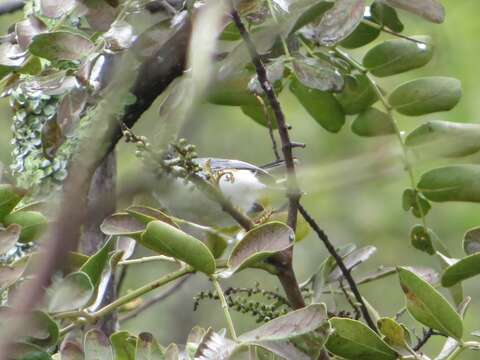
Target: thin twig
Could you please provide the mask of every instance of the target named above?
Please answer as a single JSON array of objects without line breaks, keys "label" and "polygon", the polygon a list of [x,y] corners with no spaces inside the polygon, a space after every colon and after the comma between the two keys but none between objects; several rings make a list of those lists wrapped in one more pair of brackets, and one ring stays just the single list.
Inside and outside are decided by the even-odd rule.
[{"label": "thin twig", "polygon": [[260,96],[257,96],[257,100],[261,103],[264,114],[267,121],[270,139],[271,140],[273,152],[276,160],[279,161],[281,160],[280,153],[279,155],[278,147],[273,128],[273,125],[271,117],[269,115],[267,106],[263,100]]},{"label": "thin twig", "polygon": [[[249,52],[252,61],[255,67],[258,79],[265,94],[269,104],[275,114],[275,118],[282,146],[282,151],[286,166],[287,178],[287,193],[289,205],[287,224],[295,231],[297,223],[299,201],[302,194],[299,188],[296,173],[292,142],[290,141],[289,128],[277,97],[274,91],[273,87],[268,78],[266,69],[247,30],[235,8],[233,1],[231,3],[232,9],[231,16],[243,39]],[[293,308],[300,308],[306,306],[294,272],[292,263],[293,253],[293,249],[291,248],[273,257],[272,261],[279,271],[278,277]]]},{"label": "thin twig", "polygon": [[232,17],[246,45],[257,73],[258,79],[269,103],[275,115],[278,129],[282,145],[282,149],[287,171],[287,187],[289,202],[288,225],[295,230],[297,221],[299,200],[302,194],[298,186],[296,174],[294,157],[292,151],[292,143],[290,139],[289,131],[284,114],[278,99],[274,91],[273,87],[268,78],[266,69],[247,30],[234,6],[232,12]]},{"label": "thin twig", "polygon": [[165,275],[156,280],[145,285],[119,298],[113,302],[107,305],[93,313],[89,314],[91,318],[98,319],[116,310],[121,306],[130,302],[151,291],[182,277],[194,272],[194,271],[191,267],[185,266],[175,271]]},{"label": "thin twig", "polygon": [[120,318],[120,322],[125,322],[131,319],[137,317],[141,313],[148,309],[154,305],[164,300],[172,295],[179,290],[180,290],[183,285],[190,277],[189,274],[181,279],[171,287],[163,292],[153,297],[141,305],[124,316]]},{"label": "thin twig", "polygon": [[433,329],[429,329],[428,331],[424,332],[423,336],[420,338],[418,342],[413,348],[414,351],[419,351],[429,340],[434,334],[434,333]]},{"label": "thin twig", "polygon": [[347,301],[353,309],[355,313],[355,319],[357,320],[361,317],[361,313],[357,306],[352,299],[350,295],[345,288],[343,282],[341,278],[339,281],[339,283],[340,287]]},{"label": "thin twig", "polygon": [[373,330],[377,332],[377,328],[374,322],[369,313],[366,305],[361,295],[357,285],[350,272],[343,261],[342,257],[338,253],[333,245],[330,241],[327,235],[310,215],[302,205],[299,206],[299,211],[303,217],[307,222],[317,235],[324,244],[330,254],[335,260],[337,265],[340,269],[350,288],[357,302],[359,303],[362,314],[369,327]]},{"label": "thin twig", "polygon": [[221,286],[218,281],[215,277],[212,277],[212,281],[213,283],[218,296],[221,302],[225,318],[226,319],[230,335],[232,339],[236,341],[237,337],[236,333],[230,313],[228,304],[226,300],[222,289]]}]

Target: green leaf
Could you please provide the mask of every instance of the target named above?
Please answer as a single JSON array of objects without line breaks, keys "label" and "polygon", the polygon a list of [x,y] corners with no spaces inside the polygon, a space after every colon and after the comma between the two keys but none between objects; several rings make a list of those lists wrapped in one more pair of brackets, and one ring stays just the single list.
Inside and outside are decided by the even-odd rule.
[{"label": "green leaf", "polygon": [[85,359],[92,360],[114,360],[112,347],[108,338],[104,333],[97,329],[93,329],[88,331],[85,335],[85,346],[84,344]]},{"label": "green leaf", "polygon": [[13,71],[19,69],[23,64],[26,58],[22,54],[22,50],[19,45],[9,43],[10,42],[0,43],[0,79],[1,79]]},{"label": "green leaf", "polygon": [[52,360],[51,356],[45,351],[40,347],[33,344],[27,343],[18,342],[13,344],[10,350],[9,356],[8,360]]},{"label": "green leaf", "polygon": [[44,32],[48,31],[46,24],[36,16],[30,15],[28,18],[15,24],[15,32],[17,41],[20,47],[24,50],[26,50],[30,44],[34,36]]},{"label": "green leaf", "polygon": [[433,245],[432,240],[428,231],[423,225],[417,225],[419,224],[413,226],[410,232],[410,237],[412,246],[417,249],[421,251],[425,252],[431,255],[435,254],[435,250]]},{"label": "green leaf", "polygon": [[423,280],[414,273],[404,268],[398,268],[398,272],[401,286],[406,298],[408,311],[419,322],[426,326],[439,331],[442,333],[458,340],[462,338],[463,334],[463,322],[459,315],[443,296],[434,288],[428,283]]},{"label": "green leaf", "polygon": [[114,360],[136,360],[135,354],[136,348],[137,338],[128,332],[126,331],[120,331],[115,333],[110,336],[110,340],[115,353]]},{"label": "green leaf", "polygon": [[28,243],[32,241],[37,240],[43,233],[46,229],[48,222],[44,215],[39,212],[33,211],[23,211],[19,210],[10,214],[6,216],[4,220],[4,224],[8,226],[12,224],[18,224],[21,228],[21,232],[19,242],[24,243]]},{"label": "green leaf", "polygon": [[351,128],[352,132],[360,136],[369,137],[379,136],[386,135],[395,134],[395,129],[390,118],[388,114],[376,109],[377,108],[370,107],[358,115],[358,116],[352,123]]},{"label": "green leaf", "polygon": [[402,199],[403,209],[406,211],[412,210],[412,214],[417,218],[421,218],[427,215],[431,208],[430,203],[426,200],[424,196],[413,189],[407,189],[403,192]]},{"label": "green leaf", "polygon": [[100,281],[102,273],[104,269],[107,264],[109,257],[109,253],[114,250],[114,237],[110,237],[101,248],[86,261],[81,267],[78,271],[85,273],[90,279],[92,283],[95,288],[97,287]]},{"label": "green leaf", "polygon": [[397,111],[402,114],[410,116],[416,116],[443,111],[448,111],[455,107],[460,100],[462,91],[460,81],[456,79],[447,77],[426,77],[413,80],[400,85],[392,93],[389,98],[389,103]]},{"label": "green leaf", "polygon": [[294,72],[298,81],[302,83],[305,87],[322,91],[338,92],[342,90],[344,85],[343,77],[335,67],[326,61],[319,59],[304,57],[295,57],[292,64]]},{"label": "green leaf", "polygon": [[351,319],[334,317],[329,319],[334,331],[327,341],[326,348],[334,354],[348,360],[393,360],[397,359],[397,355],[395,351],[386,344],[378,335],[365,325],[359,321]]},{"label": "green leaf", "polygon": [[162,349],[154,338],[152,334],[144,332],[139,334],[137,339],[135,360],[164,360],[164,350]]},{"label": "green leaf", "polygon": [[327,11],[322,17],[319,22],[315,27],[315,37],[320,45],[329,46],[334,45],[349,36],[357,27],[363,18],[365,6],[364,0],[337,0],[334,4],[332,8]]},{"label": "green leaf", "polygon": [[[178,347],[175,343],[171,343],[165,350],[165,360],[181,360],[180,356],[180,352]],[[195,359],[197,359],[196,356]]]},{"label": "green leaf", "polygon": [[367,109],[378,100],[378,96],[365,74],[358,74],[353,76],[349,75],[345,77],[345,85],[344,89],[340,94],[336,94],[337,99],[343,108],[345,113],[351,115],[357,114]]},{"label": "green leaf", "polygon": [[155,220],[159,220],[167,223],[173,226],[178,227],[178,226],[170,216],[159,210],[151,207],[135,205],[127,208],[126,212],[134,216],[138,220],[146,225],[150,222]]},{"label": "green leaf", "polygon": [[199,346],[207,332],[205,329],[199,326],[194,326],[190,331],[188,335],[185,347],[185,350],[190,357],[194,357],[195,354]]},{"label": "green leaf", "polygon": [[[282,81],[284,77],[286,57],[280,56],[275,59],[269,63],[265,64],[265,68],[267,77],[270,83],[274,88],[276,90],[277,94],[280,93],[283,88],[283,83]],[[251,78],[248,84],[248,88],[251,93],[261,96],[265,95],[263,88],[258,78],[258,74],[255,73]]]},{"label": "green leaf", "polygon": [[[311,357],[306,354],[298,349],[292,342],[282,341],[253,341],[248,343],[269,351],[268,358],[262,360],[268,360],[272,359],[272,355],[276,355],[279,357],[275,357],[275,360],[279,359],[311,360]],[[211,360],[207,358],[206,360]]]},{"label": "green leaf", "polygon": [[293,24],[290,30],[289,35],[290,35],[300,29],[306,25],[315,21],[322,18],[325,13],[333,6],[333,3],[321,1],[322,2],[314,1],[307,1],[303,3],[301,2],[294,2],[291,4],[292,8],[290,12],[294,18]]},{"label": "green leaf", "polygon": [[67,334],[61,342],[59,351],[61,360],[85,360],[83,341],[83,333],[79,330],[73,330]]},{"label": "green leaf", "polygon": [[53,32],[45,33],[34,36],[32,42],[29,47],[30,52],[34,55],[53,61],[64,60],[79,60],[86,57],[95,50],[95,46],[89,39],[77,34],[65,31]]},{"label": "green leaf", "polygon": [[26,61],[18,71],[18,72],[22,74],[33,75],[38,75],[42,72],[43,68],[42,60],[38,57],[31,55]]},{"label": "green leaf", "polygon": [[268,105],[266,110],[264,105],[248,105],[241,107],[242,112],[249,117],[259,124],[267,128],[270,128],[269,121],[273,130],[277,128],[277,126],[274,112],[272,110]]},{"label": "green leaf", "polygon": [[382,318],[377,321],[377,325],[380,332],[385,337],[384,339],[389,345],[397,347],[403,347],[406,343],[405,336],[405,332],[404,328],[393,319],[391,318]]},{"label": "green leaf", "polygon": [[[207,331],[198,347],[194,356],[194,360],[216,360],[229,359],[236,349],[238,344],[222,335],[214,332],[211,328],[207,330]],[[176,346],[171,350],[175,350],[178,355],[178,349],[175,344],[172,344],[166,349],[167,353],[172,346],[172,345]],[[166,352],[165,358],[168,359],[176,360],[179,358],[177,357],[168,358]]]},{"label": "green leaf", "polygon": [[428,121],[417,128],[408,135],[405,140],[406,145],[417,149],[424,153],[428,153],[448,157],[458,157],[470,155],[480,150],[480,124],[468,124],[443,121]]},{"label": "green leaf", "polygon": [[[28,319],[29,319],[28,326],[22,331],[20,342],[27,342],[41,347],[46,348],[56,345],[59,339],[59,328],[52,318],[44,312],[40,311],[34,311],[29,314]],[[0,324],[3,329],[7,328],[12,322],[16,321],[16,315],[12,308],[5,306],[0,307]]]},{"label": "green leaf", "polygon": [[284,340],[309,333],[323,326],[327,325],[326,331],[328,334],[328,318],[326,306],[323,304],[312,304],[301,309],[290,312],[287,314],[274,319],[259,327],[240,336],[239,340],[244,342],[259,341],[269,341]]},{"label": "green leaf", "polygon": [[379,24],[385,26],[394,31],[399,33],[404,30],[404,26],[400,20],[397,13],[395,9],[381,2],[375,1],[371,6],[371,13],[374,20]]},{"label": "green leaf", "polygon": [[236,41],[241,39],[241,35],[238,29],[234,23],[230,22],[223,30],[219,38],[219,40],[228,41]]},{"label": "green leaf", "polygon": [[25,195],[26,191],[8,184],[0,184],[0,222],[3,222],[5,217],[10,213]]},{"label": "green leaf", "polygon": [[23,257],[16,261],[11,264],[4,264],[0,265],[0,289],[3,290],[9,287],[17,282],[21,277],[24,273],[27,267],[28,261],[28,257]]},{"label": "green leaf", "polygon": [[220,258],[228,247],[228,242],[226,238],[220,234],[208,232],[207,231],[204,238],[202,238],[202,239],[204,243],[209,249],[214,257],[216,259]]},{"label": "green leaf", "polygon": [[[458,341],[452,338],[447,338],[442,349],[435,359],[436,360],[447,360],[451,359],[450,357],[459,345]],[[457,307],[458,312],[463,319],[465,319],[465,315],[468,308],[470,304],[472,299],[470,297],[466,297]]]},{"label": "green leaf", "polygon": [[431,170],[422,175],[417,187],[420,192],[428,199],[435,202],[457,201],[472,202],[480,202],[480,165],[452,165]]},{"label": "green leaf", "polygon": [[[450,253],[446,249],[440,250],[437,248],[436,258],[442,270],[444,270],[453,264],[458,259],[451,259]],[[448,290],[454,302],[458,306],[462,302],[464,298],[463,286],[461,282],[448,288]]]},{"label": "green leaf", "polygon": [[247,267],[256,265],[274,254],[285,250],[291,247],[294,241],[294,234],[290,227],[280,222],[270,222],[265,224],[258,226],[247,232],[241,241],[236,244],[231,253],[227,263],[229,268],[222,272],[220,276],[228,277],[241,270]]},{"label": "green leaf", "polygon": [[100,227],[101,231],[105,234],[111,236],[126,236],[131,237],[136,239],[140,239],[140,235],[144,232],[146,227],[144,221],[139,220],[139,215],[135,211],[135,214],[121,213],[117,213],[110,216],[103,221]]},{"label": "green leaf", "polygon": [[384,0],[385,3],[393,7],[398,8],[419,16],[429,21],[436,23],[443,23],[445,16],[445,11],[442,5],[436,0],[417,0],[413,1],[409,0]]},{"label": "green leaf", "polygon": [[314,120],[328,131],[335,133],[341,130],[345,122],[345,115],[339,103],[331,93],[305,87],[296,79],[291,82],[290,87],[291,91]]},{"label": "green leaf", "polygon": [[442,286],[446,287],[450,287],[460,282],[480,274],[480,253],[476,253],[468,256],[455,263],[455,264],[446,268],[442,276]]},{"label": "green leaf", "polygon": [[241,70],[222,78],[217,79],[212,86],[206,99],[211,103],[218,105],[235,106],[242,106],[247,105],[254,106],[258,106],[258,101],[248,88],[248,86],[252,76],[247,70]]},{"label": "green leaf", "polygon": [[374,75],[378,77],[390,76],[425,66],[433,58],[433,48],[431,38],[427,36],[416,36],[415,39],[424,43],[417,43],[413,41],[404,39],[396,39],[385,41],[377,45],[369,50],[363,59],[363,65]]},{"label": "green leaf", "polygon": [[164,222],[160,221],[153,221],[148,224],[146,230],[141,237],[140,243],[151,250],[159,252],[183,261],[191,266],[195,269],[208,275],[213,274],[216,268],[214,258],[208,247],[199,240]]},{"label": "green leaf", "polygon": [[63,279],[56,283],[54,283],[48,292],[48,311],[51,313],[70,311],[77,310],[86,307],[90,302],[93,296],[95,288],[90,279],[85,273],[80,272],[76,272],[68,275]]},{"label": "green leaf", "polygon": [[360,23],[357,27],[352,34],[351,34],[346,38],[340,42],[340,45],[345,48],[350,49],[358,48],[366,45],[370,43],[376,39],[380,34],[380,29],[378,29],[368,25],[369,24]]},{"label": "green leaf", "polygon": [[46,348],[56,345],[59,339],[59,330],[58,326],[54,320],[48,315],[44,312],[40,311],[36,311],[32,313],[27,332],[22,334],[28,338],[28,342]]},{"label": "green leaf", "polygon": [[65,15],[72,11],[77,5],[77,0],[40,0],[40,8],[43,15],[50,18],[60,18]]},{"label": "green leaf", "polygon": [[11,224],[5,229],[0,229],[0,256],[2,256],[9,252],[16,244],[20,237],[21,231],[21,227],[15,224]]},{"label": "green leaf", "polygon": [[479,227],[468,230],[465,234],[463,241],[463,248],[465,252],[467,255],[471,255],[480,252],[480,229]]}]

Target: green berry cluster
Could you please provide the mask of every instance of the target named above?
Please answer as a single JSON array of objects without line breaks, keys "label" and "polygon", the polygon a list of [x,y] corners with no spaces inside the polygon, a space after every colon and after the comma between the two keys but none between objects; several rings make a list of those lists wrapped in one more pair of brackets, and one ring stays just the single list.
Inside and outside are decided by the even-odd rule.
[{"label": "green berry cluster", "polygon": [[[229,288],[225,290],[225,294],[227,302],[230,308],[244,314],[249,314],[256,318],[257,323],[267,322],[273,319],[286,314],[291,310],[287,300],[282,296],[275,292],[261,289],[259,283],[253,288]],[[218,293],[211,291],[203,291],[194,297],[194,312],[199,308],[200,301],[208,299],[215,300],[219,300]]]},{"label": "green berry cluster", "polygon": [[122,128],[125,141],[128,143],[134,143],[136,147],[135,155],[143,161],[144,165],[155,173],[160,176],[166,173],[178,178],[186,179],[191,175],[200,171],[201,167],[192,160],[198,157],[195,145],[189,144],[186,139],[180,139],[175,143],[171,144],[167,150],[162,149],[158,150],[154,149],[145,136],[137,136],[129,129],[124,124]]}]

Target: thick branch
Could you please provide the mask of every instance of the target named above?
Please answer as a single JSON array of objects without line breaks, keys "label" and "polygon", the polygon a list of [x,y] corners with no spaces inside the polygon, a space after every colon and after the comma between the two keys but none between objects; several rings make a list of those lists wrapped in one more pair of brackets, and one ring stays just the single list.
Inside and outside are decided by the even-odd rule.
[{"label": "thick branch", "polygon": [[282,152],[284,157],[287,173],[287,189],[289,202],[288,221],[288,225],[295,230],[296,228],[299,200],[301,196],[301,192],[299,188],[296,175],[294,158],[292,150],[293,148],[289,133],[289,128],[277,97],[274,91],[273,87],[268,78],[266,69],[257,51],[248,31],[242,21],[237,11],[233,8],[232,17],[246,45],[257,73],[258,79],[269,103],[274,113],[282,145]]},{"label": "thick branch", "polygon": [[433,329],[428,329],[430,330],[425,331],[422,337],[423,338],[420,338],[418,342],[413,348],[413,350],[417,352],[418,351],[427,343],[434,334],[434,333]]},{"label": "thick branch", "polygon": [[[294,230],[296,229],[299,203],[301,192],[298,185],[295,168],[295,163],[292,151],[294,147],[290,139],[289,130],[285,117],[280,104],[267,75],[265,67],[248,32],[232,2],[232,18],[242,37],[246,45],[253,63],[255,67],[259,82],[274,113],[282,145],[282,151],[285,162],[287,173],[287,194],[289,202],[288,217],[287,224]],[[279,279],[293,308],[300,308],[306,306],[295,276],[292,263],[293,250],[289,249],[273,257],[272,261],[279,271]]]},{"label": "thick branch", "polygon": [[343,261],[342,257],[338,253],[333,245],[330,241],[327,235],[319,226],[316,222],[305,209],[301,204],[299,210],[301,214],[320,239],[324,244],[330,254],[335,260],[337,265],[340,269],[350,288],[356,300],[360,305],[361,312],[365,320],[369,326],[372,330],[377,331],[376,325],[369,313],[366,304],[361,295],[357,285],[350,272]]}]

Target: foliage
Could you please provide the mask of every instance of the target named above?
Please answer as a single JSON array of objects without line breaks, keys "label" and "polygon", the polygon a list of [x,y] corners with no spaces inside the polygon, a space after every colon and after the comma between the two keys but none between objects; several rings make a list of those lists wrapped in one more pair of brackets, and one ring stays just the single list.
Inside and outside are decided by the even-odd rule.
[{"label": "foliage", "polygon": [[[479,165],[464,163],[430,169],[418,179],[413,169],[412,152],[438,157],[460,158],[478,152],[478,125],[427,121],[405,136],[397,123],[396,113],[416,117],[453,109],[461,98],[461,82],[445,76],[420,77],[387,90],[377,80],[425,66],[433,58],[434,46],[430,37],[404,35],[403,16],[417,16],[434,23],[442,23],[446,13],[438,0],[335,0],[238,0],[228,4],[196,1],[33,0],[25,6],[25,19],[15,24],[1,42],[0,78],[13,110],[13,148],[11,170],[17,184],[0,184],[0,289],[2,293],[2,337],[8,339],[9,359],[240,359],[246,357],[262,359],[430,359],[421,349],[433,334],[446,337],[444,349],[435,359],[454,359],[461,351],[480,351],[480,342],[470,340],[463,326],[469,298],[464,299],[462,282],[480,274],[478,228],[466,231],[463,247],[467,256],[456,260],[428,224],[428,214],[435,202],[480,202]],[[137,157],[160,184],[185,189],[188,201],[172,190],[173,206],[135,204],[105,218],[96,231],[104,233],[104,242],[93,255],[68,251],[68,265],[49,275],[45,301],[23,314],[31,323],[9,340],[6,321],[17,321],[15,291],[38,279],[35,270],[46,249],[56,218],[41,200],[61,200],[64,182],[76,165],[72,159],[88,142],[86,130],[101,129],[109,135],[109,124],[99,124],[98,109],[106,90],[119,85],[109,77],[115,59],[127,58],[135,69],[119,69],[133,72],[140,69],[135,88],[149,81],[151,58],[159,69],[170,60],[156,54],[164,45],[172,53],[171,41],[186,22],[201,23],[203,15],[210,23],[221,24],[219,33],[206,33],[212,43],[219,38],[215,54],[198,52],[199,44],[190,43],[192,70],[175,63],[176,75],[167,74],[167,85],[182,74],[181,80],[171,83],[161,107],[162,141],[136,135],[129,127],[137,121],[121,121],[144,102],[129,89],[119,93],[122,110],[111,114],[119,123],[117,132],[135,146]],[[360,280],[354,271],[377,251],[377,247],[348,245],[337,249],[301,204],[291,149],[304,146],[291,141],[278,95],[287,88],[321,128],[337,134],[352,115],[351,132],[362,137],[391,136],[399,144],[410,185],[399,197],[405,209],[421,222],[410,230],[411,246],[435,258],[442,273],[423,267],[387,267]],[[125,311],[127,316],[143,309],[137,300],[154,290],[195,273],[210,279],[213,289],[201,292],[194,300],[195,310],[206,297],[220,302],[228,330],[193,327],[184,344],[163,346],[149,333],[132,334],[122,329],[107,335],[94,325],[114,312]],[[282,164],[275,138],[278,130],[287,170],[287,183],[278,182],[268,170],[240,161],[198,157],[196,147],[178,136],[176,128],[199,101],[238,107],[257,124],[267,128],[275,150],[276,165]],[[411,320],[426,328],[425,336],[414,343],[409,327],[396,318],[385,317],[369,303],[359,286],[389,276],[397,276]],[[177,269],[104,304],[112,274],[123,272],[131,264],[162,260],[176,265]],[[298,285],[292,266],[293,248],[303,237],[307,223],[330,252],[307,282]],[[287,296],[260,288],[222,288],[223,281],[248,268],[265,272],[279,279]],[[237,336],[230,310],[250,315],[261,325]],[[273,201],[260,203],[263,188],[287,194],[288,212]],[[212,75],[211,83],[199,86],[195,60],[211,59],[204,72]],[[341,294],[353,311],[327,306],[324,299]],[[138,17],[147,20],[146,10],[162,14],[151,27],[139,25]],[[139,259],[132,256],[136,245],[153,251],[156,255]],[[356,60],[349,50],[370,45],[361,61]],[[393,38],[370,46],[383,30]],[[244,175],[258,185],[241,188]],[[439,289],[448,288],[453,305]],[[191,89],[205,89],[207,94],[197,94]],[[226,8],[233,16],[222,19]]]}]

